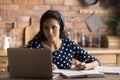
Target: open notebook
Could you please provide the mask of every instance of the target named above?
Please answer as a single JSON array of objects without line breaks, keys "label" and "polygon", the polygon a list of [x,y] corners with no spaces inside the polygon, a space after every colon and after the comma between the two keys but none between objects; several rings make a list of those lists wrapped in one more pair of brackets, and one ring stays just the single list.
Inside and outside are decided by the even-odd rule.
[{"label": "open notebook", "polygon": [[63,77],[68,78],[104,78],[104,76],[105,78],[104,73],[99,72],[96,70],[83,70],[79,71],[73,70],[69,70],[57,69],[59,70],[54,70],[53,73],[60,73]]}]

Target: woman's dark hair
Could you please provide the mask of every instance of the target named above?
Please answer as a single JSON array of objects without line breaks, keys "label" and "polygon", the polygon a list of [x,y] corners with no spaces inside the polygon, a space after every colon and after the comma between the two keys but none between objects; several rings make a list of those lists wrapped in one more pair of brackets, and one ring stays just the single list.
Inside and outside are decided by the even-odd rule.
[{"label": "woman's dark hair", "polygon": [[65,25],[62,17],[60,13],[56,10],[49,10],[45,12],[41,18],[40,23],[40,30],[34,38],[35,39],[36,39],[41,42],[42,41],[47,40],[44,34],[43,29],[43,25],[44,21],[50,18],[53,18],[57,20],[60,26],[60,37],[61,39],[65,37],[64,32],[65,34]]}]

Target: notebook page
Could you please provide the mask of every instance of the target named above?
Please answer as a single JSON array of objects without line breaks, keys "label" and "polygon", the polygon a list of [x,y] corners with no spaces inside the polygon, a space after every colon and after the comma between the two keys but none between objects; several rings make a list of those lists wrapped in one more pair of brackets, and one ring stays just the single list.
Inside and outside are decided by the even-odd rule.
[{"label": "notebook page", "polygon": [[76,72],[76,70],[68,69],[57,69],[52,71],[54,72],[52,73],[57,73],[70,72]]},{"label": "notebook page", "polygon": [[91,74],[96,73],[100,73],[96,70],[78,70],[66,69],[56,69],[58,70],[53,70],[53,73],[78,73],[85,74],[83,73],[90,74],[93,73]]}]

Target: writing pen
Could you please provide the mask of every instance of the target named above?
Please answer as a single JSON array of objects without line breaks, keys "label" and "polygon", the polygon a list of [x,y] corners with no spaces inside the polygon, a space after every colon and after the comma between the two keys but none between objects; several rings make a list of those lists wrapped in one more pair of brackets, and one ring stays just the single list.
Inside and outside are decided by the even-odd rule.
[{"label": "writing pen", "polygon": [[84,63],[85,63],[91,59],[85,59],[84,61],[79,64],[75,65],[75,68],[73,69],[78,70],[84,70],[85,69],[85,65],[81,64]]},{"label": "writing pen", "polygon": [[90,60],[88,59],[85,60],[81,63],[85,63]]}]

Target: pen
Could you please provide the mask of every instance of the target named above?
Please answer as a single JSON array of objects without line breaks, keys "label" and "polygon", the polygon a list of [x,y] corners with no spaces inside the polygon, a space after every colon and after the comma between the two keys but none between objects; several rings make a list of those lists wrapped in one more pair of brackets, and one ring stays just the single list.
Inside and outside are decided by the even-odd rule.
[{"label": "pen", "polygon": [[88,59],[85,60],[81,63],[85,63],[90,60]]},{"label": "pen", "polygon": [[75,65],[75,68],[73,69],[78,70],[85,70],[86,67],[84,63],[85,63],[91,59],[85,59],[84,61],[79,64]]}]

